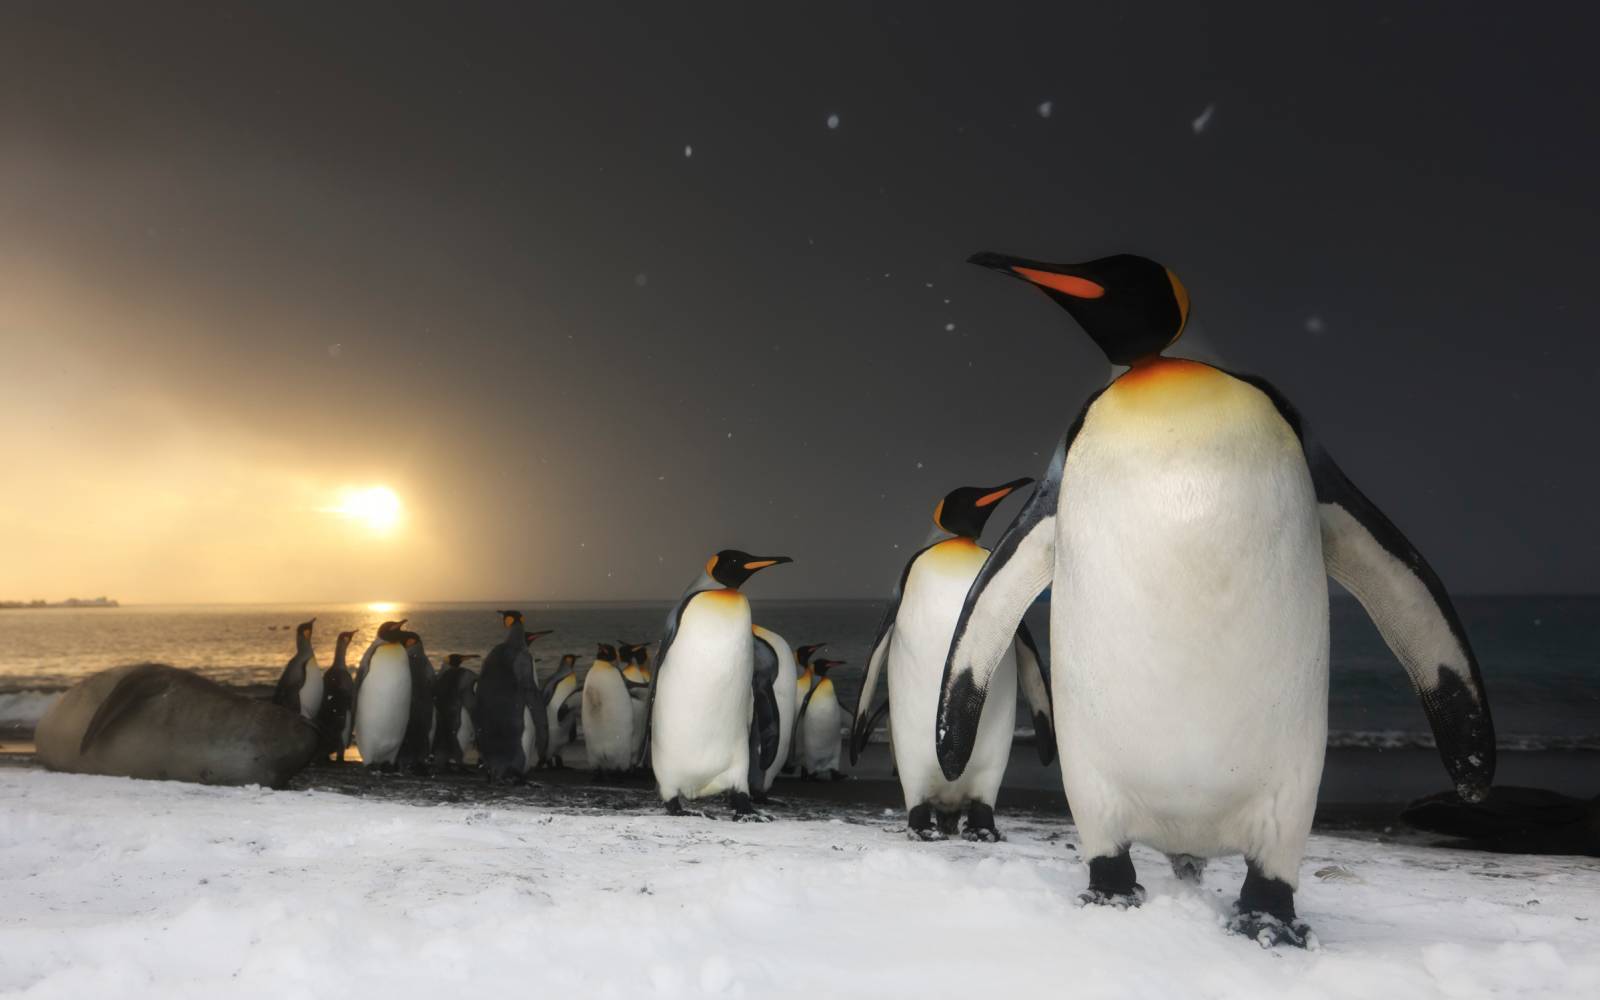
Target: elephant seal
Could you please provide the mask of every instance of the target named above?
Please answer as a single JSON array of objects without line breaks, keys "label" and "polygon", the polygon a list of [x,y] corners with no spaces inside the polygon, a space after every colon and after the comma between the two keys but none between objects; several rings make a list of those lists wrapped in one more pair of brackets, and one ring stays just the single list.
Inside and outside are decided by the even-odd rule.
[{"label": "elephant seal", "polygon": [[65,692],[41,719],[34,734],[38,760],[49,770],[222,785],[260,784],[280,788],[313,758],[318,748],[318,731],[295,711],[246,697],[195,674],[159,663],[117,667],[91,676]]}]

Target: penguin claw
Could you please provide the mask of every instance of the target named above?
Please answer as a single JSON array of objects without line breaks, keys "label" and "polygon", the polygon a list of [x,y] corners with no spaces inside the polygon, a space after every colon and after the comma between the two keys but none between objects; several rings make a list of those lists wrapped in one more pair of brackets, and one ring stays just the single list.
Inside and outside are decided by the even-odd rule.
[{"label": "penguin claw", "polygon": [[1112,893],[1097,889],[1090,888],[1079,895],[1077,901],[1079,906],[1096,905],[1110,906],[1119,910],[1139,907],[1145,900],[1146,894],[1142,885],[1135,884],[1133,893]]},{"label": "penguin claw", "polygon": [[979,842],[996,843],[1004,841],[1004,836],[994,827],[982,828],[974,828],[969,826],[963,832],[964,839],[973,842]]},{"label": "penguin claw", "polygon": [[1285,944],[1308,950],[1320,950],[1320,943],[1315,934],[1305,921],[1298,919],[1286,921],[1265,912],[1236,913],[1227,924],[1228,931],[1253,939],[1262,949],[1270,949],[1279,944]]},{"label": "penguin claw", "polygon": [[734,822],[752,822],[765,823],[774,821],[775,817],[770,814],[756,810],[736,813],[731,817]]},{"label": "penguin claw", "polygon": [[919,842],[936,842],[948,839],[946,834],[936,827],[918,828],[906,828],[906,834],[908,839]]}]

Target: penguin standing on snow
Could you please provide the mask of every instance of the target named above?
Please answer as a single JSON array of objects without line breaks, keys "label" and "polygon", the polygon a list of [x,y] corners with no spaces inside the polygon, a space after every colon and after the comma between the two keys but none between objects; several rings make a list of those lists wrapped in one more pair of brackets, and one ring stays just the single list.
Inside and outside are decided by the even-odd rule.
[{"label": "penguin standing on snow", "polygon": [[316,724],[322,736],[322,752],[326,755],[335,755],[342,764],[345,750],[350,745],[354,723],[353,703],[354,699],[354,680],[347,666],[347,652],[356,630],[338,633],[333,664],[324,672],[323,689],[323,702],[317,717]]},{"label": "penguin standing on snow", "polygon": [[463,764],[466,750],[475,744],[475,722],[477,674],[465,665],[465,661],[477,658],[477,654],[452,653],[447,656],[446,663],[434,683],[434,709],[436,721],[432,746],[434,758],[447,766],[459,766]]},{"label": "penguin standing on snow", "polygon": [[572,700],[579,695],[575,654],[564,654],[556,671],[543,687],[542,697],[546,707],[549,742],[545,753],[539,760],[539,767],[565,767],[561,750],[573,741],[578,719],[578,705]]},{"label": "penguin standing on snow", "polygon": [[412,676],[408,653],[403,643],[405,620],[382,623],[372,643],[364,654],[355,680],[354,729],[355,741],[365,767],[391,771],[396,768],[398,755],[407,731],[411,713]]},{"label": "penguin standing on snow", "polygon": [[507,610],[498,612],[507,631],[505,637],[484,658],[477,688],[479,753],[490,781],[523,781],[526,773],[548,750],[548,716],[539,689],[521,611]]},{"label": "penguin standing on snow", "polygon": [[907,809],[908,832],[915,838],[934,841],[955,832],[960,810],[967,809],[967,839],[999,840],[993,808],[1011,753],[1019,677],[1033,712],[1040,760],[1048,765],[1055,752],[1046,679],[1026,624],[1017,627],[1014,651],[1007,649],[994,673],[971,760],[958,781],[945,780],[935,753],[934,723],[946,655],[965,598],[989,551],[977,543],[991,514],[1008,495],[1033,481],[1025,478],[993,487],[962,487],[947,494],[933,511],[934,526],[946,535],[915,553],[905,566],[873,645],[850,736],[850,762],[855,765],[884,709],[867,712],[881,676],[887,675],[892,750]]},{"label": "penguin standing on snow", "polygon": [[796,714],[795,722],[791,727],[791,740],[788,753],[782,768],[782,773],[788,774],[796,771],[799,766],[804,743],[804,731],[798,724],[798,713],[799,707],[810,693],[815,680],[815,673],[810,661],[815,653],[825,647],[828,643],[816,643],[794,647],[797,673],[796,680],[795,710]]},{"label": "penguin standing on snow", "polygon": [[1067,266],[983,253],[971,261],[1028,282],[1067,310],[1114,364],[1131,367],[1087,402],[1057,447],[1046,475],[988,559],[965,601],[946,662],[936,722],[938,759],[948,780],[959,778],[974,752],[987,693],[1026,608],[1050,586],[1054,721],[1065,785],[1090,871],[1084,902],[1127,905],[1143,898],[1127,846],[1138,841],[1174,856],[1245,855],[1247,873],[1230,927],[1263,943],[1305,945],[1314,939],[1292,902],[1323,766],[1328,712],[1329,607],[1326,579],[1330,575],[1357,597],[1409,674],[1462,799],[1483,800],[1495,769],[1494,729],[1476,660],[1442,582],[1398,528],[1349,481],[1284,397],[1265,380],[1163,355],[1189,318],[1189,296],[1172,271],[1151,260],[1126,254]]},{"label": "penguin standing on snow", "polygon": [[751,797],[757,802],[764,802],[777,775],[789,758],[791,748],[794,742],[800,697],[798,693],[798,669],[795,654],[783,637],[756,624],[753,628],[756,659],[759,668],[764,657],[770,656],[775,666],[775,675],[772,685],[778,718],[778,744],[775,758],[762,772],[760,781],[752,781]]},{"label": "penguin standing on snow", "polygon": [[322,704],[324,677],[318,666],[312,644],[312,635],[315,618],[296,626],[296,652],[286,665],[275,688],[273,699],[274,703],[298,712],[308,720],[315,720]]},{"label": "penguin standing on snow", "polygon": [[812,665],[814,681],[798,712],[798,726],[805,736],[801,754],[801,777],[806,780],[839,779],[844,777],[839,768],[841,749],[841,731],[844,713],[839,703],[834,683],[826,675],[833,667],[845,664],[842,660],[816,659]]},{"label": "penguin standing on snow", "polygon": [[585,676],[582,691],[582,721],[586,753],[591,769],[601,774],[621,774],[631,767],[633,743],[632,732],[633,707],[626,681],[617,666],[618,653],[611,644],[599,643],[594,661]]},{"label": "penguin standing on snow", "polygon": [[413,631],[402,631],[399,636],[406,652],[411,681],[407,727],[396,761],[397,766],[419,773],[426,773],[429,764],[436,723],[434,692],[436,677],[431,661],[426,654],[420,635]]},{"label": "penguin standing on snow", "polygon": [[633,712],[632,744],[630,759],[637,760],[642,752],[648,717],[651,674],[648,643],[640,644],[620,643],[619,648],[619,665],[623,666],[623,677],[629,688]]},{"label": "penguin standing on snow", "polygon": [[[793,561],[784,556],[764,557],[729,549],[718,552],[672,612],[656,663],[647,748],[660,795],[671,815],[685,814],[684,802],[728,791],[735,819],[767,819],[752,804],[749,785],[750,728],[753,712],[771,710],[772,702],[754,698],[754,649],[750,605],[739,589],[756,571]],[[770,751],[776,756],[776,740]]]},{"label": "penguin standing on snow", "polygon": [[752,694],[753,708],[749,729],[749,786],[752,802],[767,803],[768,774],[779,768],[782,722],[777,688],[782,672],[778,651],[771,643],[761,637],[757,627],[752,626],[753,654]]}]

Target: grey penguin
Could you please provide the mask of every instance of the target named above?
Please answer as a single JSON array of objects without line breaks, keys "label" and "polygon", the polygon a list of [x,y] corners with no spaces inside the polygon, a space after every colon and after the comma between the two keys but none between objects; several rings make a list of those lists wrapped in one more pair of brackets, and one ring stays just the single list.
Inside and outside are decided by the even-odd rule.
[{"label": "grey penguin", "polygon": [[739,589],[756,571],[793,561],[787,556],[757,556],[727,548],[709,558],[704,571],[672,611],[657,659],[653,680],[649,734],[646,744],[659,793],[670,815],[686,814],[685,801],[727,792],[736,819],[770,819],[753,806],[749,786],[750,725],[753,713],[771,704],[753,699],[754,649],[750,605]]},{"label": "grey penguin", "polygon": [[324,673],[323,702],[317,717],[317,725],[323,736],[323,752],[343,763],[345,751],[350,745],[354,723],[353,701],[354,697],[354,680],[347,666],[348,648],[357,631],[353,630],[338,633],[333,662]]},{"label": "grey penguin", "polygon": [[476,659],[478,654],[451,653],[447,656],[445,665],[434,682],[434,707],[436,722],[432,746],[434,759],[442,765],[458,767],[464,763],[466,750],[475,744],[475,722],[477,673],[465,665],[466,660]]},{"label": "grey penguin", "polygon": [[1266,945],[1310,945],[1315,937],[1295,912],[1294,897],[1322,771],[1328,724],[1329,576],[1355,595],[1405,668],[1428,716],[1440,754],[1462,798],[1473,803],[1486,796],[1495,768],[1494,730],[1478,664],[1444,585],[1413,544],[1345,475],[1286,398],[1266,380],[1164,355],[1189,322],[1190,295],[1171,270],[1147,258],[1124,254],[1066,266],[985,252],[971,261],[1024,281],[1065,309],[1113,363],[1130,367],[1087,401],[1060,441],[1044,477],[990,555],[967,595],[946,661],[936,721],[937,753],[946,779],[958,779],[969,761],[989,685],[1026,609],[1049,586],[1053,712],[1064,786],[1089,866],[1085,903],[1136,904],[1143,896],[1127,846],[1139,842],[1181,859],[1243,854],[1247,872],[1229,927]]},{"label": "grey penguin", "polygon": [[913,839],[938,840],[954,830],[960,811],[967,811],[967,839],[1001,840],[994,822],[994,806],[1012,749],[1019,681],[1031,709],[1042,764],[1054,759],[1055,741],[1051,729],[1047,678],[1026,625],[1019,625],[1014,650],[1005,653],[993,677],[972,759],[958,781],[945,780],[935,754],[934,720],[949,643],[967,593],[989,553],[978,541],[991,515],[1009,495],[1033,482],[1025,478],[990,487],[960,487],[941,498],[932,515],[938,536],[907,560],[872,646],[862,691],[851,727],[849,760],[855,765],[883,711],[868,711],[880,679],[886,677],[888,714],[892,721],[891,749],[906,804],[908,831]]},{"label": "grey penguin", "polygon": [[308,720],[315,720],[321,707],[324,684],[323,674],[318,667],[312,643],[312,635],[315,618],[296,626],[296,652],[286,665],[275,688],[273,699],[275,704],[297,710]]},{"label": "grey penguin", "polygon": [[40,719],[34,734],[37,760],[47,768],[58,771],[223,785],[262,785],[280,789],[315,757],[319,731],[296,711],[246,696],[190,672],[157,663],[115,667],[84,679],[62,694]]},{"label": "grey penguin", "polygon": [[477,688],[479,753],[490,781],[524,781],[526,774],[546,752],[549,744],[548,715],[540,693],[521,612],[517,610],[498,611],[507,634],[484,658]]}]

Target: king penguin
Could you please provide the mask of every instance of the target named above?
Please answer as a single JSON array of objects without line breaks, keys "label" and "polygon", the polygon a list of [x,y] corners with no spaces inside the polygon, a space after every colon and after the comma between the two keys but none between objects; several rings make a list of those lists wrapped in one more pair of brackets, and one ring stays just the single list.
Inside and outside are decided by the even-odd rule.
[{"label": "king penguin", "polygon": [[365,767],[394,771],[411,714],[412,678],[408,654],[403,641],[405,620],[383,623],[363,657],[355,682],[355,741]]},{"label": "king penguin", "polygon": [[321,707],[324,684],[323,674],[318,667],[312,644],[312,635],[315,618],[296,626],[296,652],[286,665],[277,684],[273,699],[276,704],[296,711],[308,720],[314,721]]},{"label": "king penguin", "polygon": [[515,610],[499,610],[507,634],[484,658],[477,688],[479,753],[490,781],[523,781],[526,774],[548,750],[548,717],[538,685],[522,612]]},{"label": "king penguin", "polygon": [[578,717],[578,706],[571,702],[579,694],[575,654],[564,654],[556,671],[543,686],[543,699],[546,706],[549,741],[546,752],[539,762],[540,767],[566,767],[561,752],[574,738]]},{"label": "king penguin", "polygon": [[357,631],[353,630],[338,633],[333,663],[324,673],[323,702],[317,718],[317,725],[322,737],[322,748],[324,755],[334,755],[342,764],[345,750],[350,745],[354,723],[353,703],[354,697],[354,680],[347,666],[348,648]]},{"label": "king penguin", "polygon": [[798,686],[799,673],[795,654],[783,636],[756,624],[753,628],[758,663],[763,656],[770,655],[776,667],[775,677],[772,685],[778,718],[778,745],[775,759],[762,772],[761,780],[751,785],[752,798],[759,803],[765,801],[776,777],[789,758],[791,746],[794,742],[799,703]]},{"label": "king penguin", "polygon": [[909,835],[916,839],[938,840],[953,832],[960,811],[967,810],[966,838],[976,840],[1001,840],[994,822],[994,805],[1009,759],[1013,739],[1019,671],[1032,712],[1041,762],[1048,764],[1054,755],[1047,682],[1026,624],[1017,626],[1014,648],[1004,652],[991,681],[989,698],[980,719],[972,757],[958,781],[945,780],[935,753],[934,723],[945,659],[965,597],[989,553],[978,541],[990,516],[1007,496],[1033,481],[1025,477],[994,487],[961,487],[950,492],[937,504],[932,517],[940,537],[914,554],[906,564],[872,646],[866,676],[851,728],[850,761],[855,765],[883,711],[868,712],[881,676],[887,676],[892,753],[906,804]]},{"label": "king penguin", "polygon": [[800,766],[802,780],[841,780],[844,776],[839,769],[841,751],[841,732],[844,715],[839,702],[834,682],[826,676],[833,667],[844,665],[845,661],[818,658],[811,664],[814,680],[806,697],[798,709],[798,727],[804,735]]},{"label": "king penguin", "polygon": [[586,753],[591,769],[600,774],[618,774],[626,772],[631,766],[633,743],[632,732],[633,708],[626,681],[617,665],[618,653],[611,644],[599,643],[595,658],[585,676],[582,691],[582,723]]},{"label": "king penguin", "polygon": [[1329,642],[1328,576],[1355,595],[1406,670],[1428,716],[1440,754],[1463,800],[1484,799],[1495,769],[1494,731],[1481,675],[1458,616],[1438,576],[1396,526],[1351,483],[1283,395],[1264,379],[1164,355],[1190,319],[1189,293],[1170,269],[1143,257],[1120,255],[1064,266],[985,252],[971,261],[1024,281],[1067,310],[1113,364],[1131,367],[1086,402],[1053,454],[1047,472],[984,565],[965,600],[944,669],[936,726],[938,756],[946,778],[958,779],[972,757],[987,693],[1026,608],[1050,586],[1054,721],[1064,782],[1090,875],[1083,902],[1131,905],[1144,897],[1127,846],[1137,841],[1174,856],[1244,855],[1247,873],[1229,927],[1262,943],[1305,946],[1315,938],[1294,910],[1294,893],[1316,802],[1326,743]]},{"label": "king penguin", "polygon": [[791,739],[788,752],[781,771],[786,774],[797,772],[803,748],[804,734],[803,730],[798,724],[798,715],[799,707],[809,693],[815,681],[815,675],[811,660],[815,653],[826,647],[827,643],[813,643],[794,648],[797,672],[795,706],[795,722],[791,727]]},{"label": "king penguin", "polygon": [[447,656],[445,666],[439,673],[434,683],[434,709],[436,722],[432,747],[435,760],[448,767],[463,765],[466,751],[475,744],[475,723],[477,674],[464,664],[468,659],[477,659],[477,654],[452,653]]},{"label": "king penguin", "polygon": [[[750,794],[750,728],[753,714],[776,703],[754,697],[754,647],[750,605],[738,588],[759,570],[793,561],[785,556],[757,556],[727,548],[712,556],[670,615],[667,630],[661,644],[653,680],[649,736],[646,743],[659,793],[670,815],[683,815],[686,801],[728,792],[735,819],[769,819],[754,808]],[[776,756],[776,740],[770,751]]]},{"label": "king penguin", "polygon": [[397,766],[408,769],[417,774],[424,774],[428,771],[437,720],[434,699],[436,673],[425,651],[421,636],[413,630],[400,632],[401,642],[405,649],[411,678],[409,712],[406,730],[396,762]]},{"label": "king penguin", "polygon": [[648,643],[639,644],[621,643],[619,647],[619,664],[623,666],[623,678],[627,684],[632,701],[633,721],[631,759],[637,760],[641,753],[648,721],[649,693],[651,674]]}]

